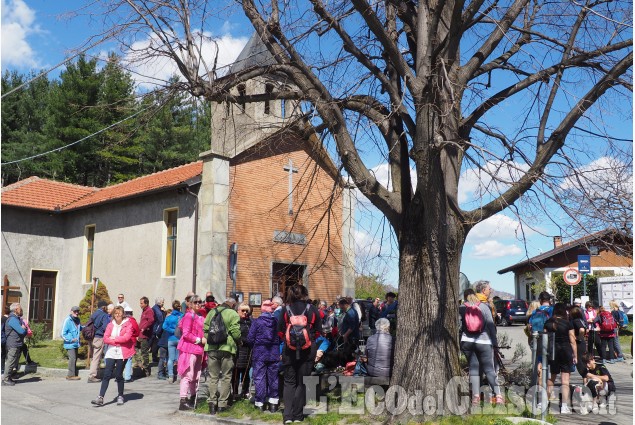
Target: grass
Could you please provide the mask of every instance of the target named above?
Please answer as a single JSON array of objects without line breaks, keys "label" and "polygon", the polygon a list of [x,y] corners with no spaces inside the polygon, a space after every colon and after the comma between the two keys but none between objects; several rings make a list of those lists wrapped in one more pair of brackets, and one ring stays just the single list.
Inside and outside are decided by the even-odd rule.
[{"label": "grass", "polygon": [[[45,340],[37,343],[36,345],[29,348],[29,353],[32,360],[38,363],[40,367],[49,368],[67,369],[68,365],[68,360],[61,348],[62,344],[61,340]],[[85,359],[78,359],[77,364],[77,369],[85,369]]]},{"label": "grass", "polygon": [[620,329],[619,334],[619,339],[621,348],[623,353],[629,352],[632,356],[632,348],[633,328],[633,324],[634,323],[630,322],[626,329]]}]

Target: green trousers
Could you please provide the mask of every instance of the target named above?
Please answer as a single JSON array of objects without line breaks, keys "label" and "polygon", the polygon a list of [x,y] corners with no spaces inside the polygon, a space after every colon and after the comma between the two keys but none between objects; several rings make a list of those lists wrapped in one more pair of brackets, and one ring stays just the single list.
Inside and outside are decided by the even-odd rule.
[{"label": "green trousers", "polygon": [[233,355],[226,351],[213,350],[208,352],[208,368],[210,377],[208,381],[209,391],[209,398],[208,403],[215,404],[219,407],[227,407],[231,389],[231,384],[232,372],[234,365]]}]

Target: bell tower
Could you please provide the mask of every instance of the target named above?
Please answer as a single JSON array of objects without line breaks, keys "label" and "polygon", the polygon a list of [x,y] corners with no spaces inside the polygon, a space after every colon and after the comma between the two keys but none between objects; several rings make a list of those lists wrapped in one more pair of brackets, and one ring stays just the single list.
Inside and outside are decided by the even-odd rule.
[{"label": "bell tower", "polygon": [[[280,99],[274,95],[278,92],[292,90],[293,86],[288,83],[285,76],[273,72],[244,82],[232,88],[231,94],[237,97],[248,95],[266,94],[271,95],[273,99],[260,102],[241,103],[223,102],[213,103],[211,107],[212,118],[211,141],[211,151],[215,154],[230,158],[235,156],[278,131],[293,119],[299,115],[299,102]],[[228,75],[234,74],[252,68],[275,65],[277,61],[268,50],[257,33],[254,33],[234,63],[229,69]]]}]

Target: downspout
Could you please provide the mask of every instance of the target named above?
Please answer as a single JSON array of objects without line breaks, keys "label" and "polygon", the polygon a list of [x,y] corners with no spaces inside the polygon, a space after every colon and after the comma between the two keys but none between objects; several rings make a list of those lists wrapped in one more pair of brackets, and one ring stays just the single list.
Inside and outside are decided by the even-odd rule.
[{"label": "downspout", "polygon": [[189,187],[186,188],[187,193],[190,194],[196,198],[195,207],[195,213],[194,231],[193,262],[192,287],[192,292],[196,293],[197,266],[197,255],[198,233],[199,207],[199,199],[197,195],[189,190]]}]

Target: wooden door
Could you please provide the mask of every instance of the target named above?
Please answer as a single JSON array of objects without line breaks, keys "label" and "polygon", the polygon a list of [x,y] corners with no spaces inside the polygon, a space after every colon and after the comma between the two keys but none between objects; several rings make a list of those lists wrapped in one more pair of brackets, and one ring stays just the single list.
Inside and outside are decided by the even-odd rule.
[{"label": "wooden door", "polygon": [[43,271],[33,270],[31,278],[31,285],[29,307],[29,320],[33,322],[44,323],[47,331],[52,331],[53,327],[54,309],[56,278],[57,272]]},{"label": "wooden door", "polygon": [[272,296],[274,296],[278,293],[282,293],[283,300],[286,296],[286,292],[289,287],[299,284],[303,284],[306,266],[302,265],[281,263],[273,263],[272,270]]}]

